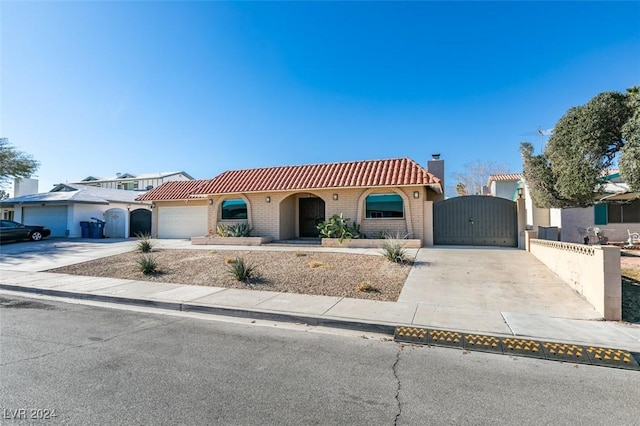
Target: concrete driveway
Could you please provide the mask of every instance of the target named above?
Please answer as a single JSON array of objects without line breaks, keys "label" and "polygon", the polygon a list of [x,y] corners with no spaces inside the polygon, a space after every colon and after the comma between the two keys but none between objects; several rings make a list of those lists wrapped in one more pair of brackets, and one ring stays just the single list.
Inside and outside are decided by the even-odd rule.
[{"label": "concrete driveway", "polygon": [[579,319],[598,319],[602,317],[588,302],[574,291],[543,264],[528,252],[516,249],[485,247],[438,247],[421,249],[417,255],[416,262],[399,297],[399,302],[418,302],[419,306],[415,316],[421,317],[428,323],[430,318],[444,318],[461,319],[474,317],[494,320],[497,329],[507,320],[513,320],[525,315]]},{"label": "concrete driveway", "polygon": [[136,240],[120,239],[81,239],[49,238],[38,242],[26,242],[8,243],[0,245],[0,270],[22,271],[35,272],[75,264],[130,251],[135,248]]}]

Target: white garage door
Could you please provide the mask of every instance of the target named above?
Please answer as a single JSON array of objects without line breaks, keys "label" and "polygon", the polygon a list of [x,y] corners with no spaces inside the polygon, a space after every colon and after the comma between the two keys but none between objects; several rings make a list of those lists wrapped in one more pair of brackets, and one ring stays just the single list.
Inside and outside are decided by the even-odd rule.
[{"label": "white garage door", "polygon": [[62,237],[67,236],[67,206],[39,206],[37,207],[24,207],[22,222],[26,225],[40,225],[45,226],[51,230],[51,236]]},{"label": "white garage door", "polygon": [[167,206],[158,208],[158,238],[190,238],[194,236],[202,236],[207,235],[207,206],[190,206],[186,207],[180,206]]}]

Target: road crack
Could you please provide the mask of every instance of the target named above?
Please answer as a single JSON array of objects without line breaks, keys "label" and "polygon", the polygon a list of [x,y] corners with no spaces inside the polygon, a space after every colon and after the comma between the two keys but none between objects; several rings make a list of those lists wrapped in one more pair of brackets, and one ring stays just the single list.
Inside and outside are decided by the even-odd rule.
[{"label": "road crack", "polygon": [[393,374],[397,384],[395,396],[396,405],[397,407],[397,411],[394,420],[394,426],[396,426],[399,420],[402,413],[402,404],[400,400],[401,385],[401,381],[398,375],[398,365],[400,360],[400,356],[404,348],[404,345],[400,344],[396,355],[396,359],[392,367]]}]

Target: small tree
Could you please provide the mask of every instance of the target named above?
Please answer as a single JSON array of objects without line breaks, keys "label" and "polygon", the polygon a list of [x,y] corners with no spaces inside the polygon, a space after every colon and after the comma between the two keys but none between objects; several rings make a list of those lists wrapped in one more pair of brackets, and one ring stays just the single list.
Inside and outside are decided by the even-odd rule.
[{"label": "small tree", "polygon": [[18,150],[10,144],[7,138],[0,138],[0,185],[5,184],[12,178],[28,178],[39,168],[39,163],[29,155]]}]

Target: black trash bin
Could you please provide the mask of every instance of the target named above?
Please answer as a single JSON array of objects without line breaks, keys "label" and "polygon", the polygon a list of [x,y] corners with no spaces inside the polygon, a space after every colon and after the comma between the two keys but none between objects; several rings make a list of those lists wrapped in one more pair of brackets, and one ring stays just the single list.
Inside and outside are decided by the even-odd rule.
[{"label": "black trash bin", "polygon": [[94,217],[90,218],[96,222],[90,222],[89,225],[89,238],[97,239],[104,238],[104,227],[106,222]]},{"label": "black trash bin", "polygon": [[89,229],[90,222],[86,221],[82,221],[80,222],[81,230],[81,237],[84,238],[90,238]]}]

